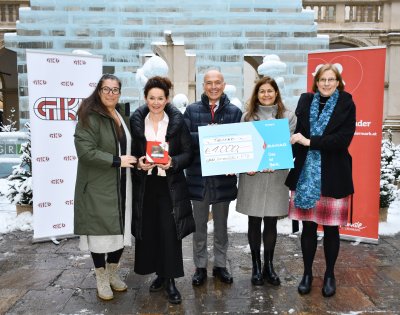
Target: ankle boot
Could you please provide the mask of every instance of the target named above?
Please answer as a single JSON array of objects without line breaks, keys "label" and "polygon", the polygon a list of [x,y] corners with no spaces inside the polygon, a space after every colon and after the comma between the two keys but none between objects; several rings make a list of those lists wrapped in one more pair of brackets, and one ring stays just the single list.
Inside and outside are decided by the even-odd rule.
[{"label": "ankle boot", "polygon": [[279,277],[274,270],[272,261],[273,261],[274,250],[271,251],[265,251],[264,254],[264,262],[263,275],[264,279],[266,279],[269,284],[275,285],[279,285],[280,281]]},{"label": "ankle boot", "polygon": [[261,261],[260,250],[253,250],[251,251],[253,267],[252,268],[252,274],[251,281],[253,285],[260,286],[264,285],[264,281],[263,276],[261,271],[262,267],[261,266]]},{"label": "ankle boot", "polygon": [[180,293],[176,288],[174,279],[166,279],[166,282],[164,292],[167,296],[170,303],[177,304],[181,303],[182,301]]},{"label": "ankle boot", "polygon": [[298,292],[302,295],[310,294],[312,285],[313,280],[313,276],[311,275],[304,275],[298,287]]},{"label": "ankle boot", "polygon": [[120,279],[118,273],[117,275],[117,270],[119,266],[119,262],[118,264],[110,264],[106,262],[106,270],[108,274],[109,278],[110,285],[113,290],[118,291],[123,291],[127,290],[127,287],[125,283]]},{"label": "ankle boot", "polygon": [[110,286],[109,277],[107,271],[102,267],[100,268],[95,268],[95,272],[96,276],[97,284],[98,297],[99,297],[104,300],[109,300],[113,299],[113,293]]},{"label": "ankle boot", "polygon": [[160,276],[157,276],[157,278],[153,280],[150,286],[149,291],[154,292],[161,290],[164,286],[166,279]]},{"label": "ankle boot", "polygon": [[325,297],[330,297],[334,295],[336,291],[336,286],[335,277],[326,277],[325,275],[324,280],[324,284],[322,290],[322,295]]}]

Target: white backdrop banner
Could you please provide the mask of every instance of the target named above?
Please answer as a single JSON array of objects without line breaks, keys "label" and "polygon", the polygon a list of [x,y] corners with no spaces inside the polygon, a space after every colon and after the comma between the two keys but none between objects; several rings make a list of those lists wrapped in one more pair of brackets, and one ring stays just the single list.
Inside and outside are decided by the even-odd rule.
[{"label": "white backdrop banner", "polygon": [[29,96],[30,119],[32,139],[33,204],[34,218],[34,242],[43,241],[73,236],[74,204],[73,206],[77,164],[77,157],[74,143],[75,119],[78,107],[81,101],[92,93],[102,74],[102,56],[97,56],[61,53],[45,51],[27,50],[27,65]]}]

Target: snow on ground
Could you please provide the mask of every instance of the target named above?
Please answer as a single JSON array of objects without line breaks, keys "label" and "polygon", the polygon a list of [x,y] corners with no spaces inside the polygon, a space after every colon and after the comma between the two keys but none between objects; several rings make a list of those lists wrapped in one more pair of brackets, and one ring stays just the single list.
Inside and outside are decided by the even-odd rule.
[{"label": "snow on ground", "polygon": [[379,235],[383,235],[388,236],[393,235],[399,232],[400,230],[400,200],[398,199],[391,203],[391,204],[388,210],[387,221],[388,222],[383,222],[379,223]]},{"label": "snow on ground", "polygon": [[[247,233],[248,227],[248,216],[240,213],[236,211],[236,200],[231,202],[229,207],[228,224],[228,233]],[[285,218],[278,221],[278,227],[277,225],[278,234],[282,234],[287,235],[291,234],[292,230],[292,222],[289,218]],[[213,233],[213,221],[208,221],[208,233]],[[291,237],[298,237],[295,235],[291,235]],[[302,226],[300,221],[300,231]]]},{"label": "snow on ground", "polygon": [[[33,216],[29,213],[24,213],[17,217],[16,214],[16,207],[7,200],[5,196],[0,196],[0,234],[10,232],[16,230],[20,230],[24,231],[33,230]],[[400,232],[400,197],[392,203],[388,211],[387,222],[379,223],[379,235],[390,236]],[[229,233],[247,233],[248,225],[248,216],[240,213],[236,211],[236,201],[230,202],[228,221],[228,229]],[[285,218],[278,221],[278,234],[288,235],[291,237],[297,237],[297,234],[291,234],[292,228],[292,222],[289,218]],[[7,179],[0,179],[0,191],[3,192],[8,188]],[[213,233],[213,220],[208,223],[208,233]],[[300,231],[302,230],[301,221],[300,223]]]},{"label": "snow on ground", "polygon": [[[0,234],[7,233],[11,232],[16,230],[27,231],[33,230],[33,217],[31,213],[27,212],[23,213],[17,217],[16,212],[16,206],[11,204],[5,196],[0,196]],[[0,179],[0,192],[5,192],[8,188],[8,184],[6,179]]]},{"label": "snow on ground", "polygon": [[[388,210],[387,222],[383,222],[379,223],[379,235],[389,236],[400,232],[400,195],[399,199],[393,202]],[[230,203],[228,219],[228,233],[247,233],[248,225],[248,216],[240,213],[236,211],[236,200]],[[297,233],[295,234],[291,234],[292,230],[292,221],[287,217],[278,221],[278,227],[277,225],[278,234],[288,235],[291,237],[297,237]],[[208,233],[213,233],[213,221],[208,221]],[[302,229],[302,225],[299,221],[299,226],[300,232]]]}]

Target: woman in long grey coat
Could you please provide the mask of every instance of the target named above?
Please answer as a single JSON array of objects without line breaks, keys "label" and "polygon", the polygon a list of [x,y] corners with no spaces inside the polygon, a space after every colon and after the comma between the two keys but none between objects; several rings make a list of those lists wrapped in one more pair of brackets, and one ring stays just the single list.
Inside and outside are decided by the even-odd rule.
[{"label": "woman in long grey coat", "polygon": [[[248,223],[248,238],[252,256],[253,265],[251,282],[255,285],[264,285],[264,278],[269,283],[275,285],[280,285],[280,280],[273,268],[273,258],[277,235],[277,222],[278,216],[283,216],[288,214],[289,202],[289,193],[288,189],[285,185],[285,181],[288,174],[288,170],[278,170],[268,169],[260,172],[249,172],[246,174],[240,174],[237,202],[237,211],[249,216]],[[248,110],[242,115],[241,122],[245,122],[276,119],[289,119],[290,134],[292,135],[296,126],[296,118],[295,114],[284,107],[277,84],[274,79],[267,77],[263,77],[256,85],[253,91]],[[261,224],[264,220],[263,242],[264,240],[264,267],[261,273],[261,257],[260,253],[261,243]]]}]

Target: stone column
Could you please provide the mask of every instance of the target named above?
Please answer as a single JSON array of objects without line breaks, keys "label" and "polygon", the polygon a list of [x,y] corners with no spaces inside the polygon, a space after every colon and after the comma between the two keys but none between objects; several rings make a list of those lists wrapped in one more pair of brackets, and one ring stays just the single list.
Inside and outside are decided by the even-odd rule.
[{"label": "stone column", "polygon": [[385,82],[387,79],[387,91],[385,95],[384,125],[388,125],[391,126],[394,132],[394,142],[399,145],[400,141],[400,104],[398,100],[400,99],[400,89],[398,88],[400,85],[400,72],[398,71],[398,67],[400,60],[400,34],[393,33],[386,35],[380,35],[380,41],[387,46],[386,61],[386,75]]},{"label": "stone column", "polygon": [[189,80],[189,57],[186,56],[185,51],[183,45],[175,45],[174,48],[173,60],[174,66],[173,78],[174,88],[174,95],[181,94],[188,96],[189,92],[189,88],[188,84]]},{"label": "stone column", "polygon": [[352,22],[354,21],[354,6],[350,5],[349,21]]},{"label": "stone column", "polygon": [[[346,13],[345,8],[346,7],[345,4],[337,3],[334,7],[334,22],[339,23],[344,23],[345,21],[345,17]],[[351,8],[350,10],[350,15],[351,13]],[[351,17],[350,18],[351,20]]]},{"label": "stone column", "polygon": [[361,14],[362,6],[356,6],[356,16],[357,22],[361,22]]},{"label": "stone column", "polygon": [[377,6],[375,5],[373,6],[372,15],[372,22],[376,23],[374,22],[376,22],[376,18],[377,12],[376,10]]},{"label": "stone column", "polygon": [[322,6],[317,6],[318,10],[318,22],[321,21],[321,16]]},{"label": "stone column", "polygon": [[5,22],[9,22],[10,21],[9,16],[9,14],[8,5],[4,5],[3,7],[5,15]]},{"label": "stone column", "polygon": [[363,5],[364,13],[364,22],[368,22],[368,7],[366,4],[364,7]]}]

